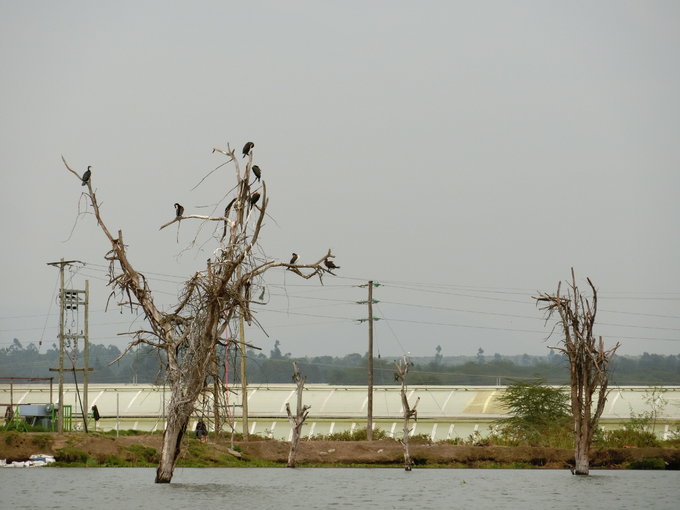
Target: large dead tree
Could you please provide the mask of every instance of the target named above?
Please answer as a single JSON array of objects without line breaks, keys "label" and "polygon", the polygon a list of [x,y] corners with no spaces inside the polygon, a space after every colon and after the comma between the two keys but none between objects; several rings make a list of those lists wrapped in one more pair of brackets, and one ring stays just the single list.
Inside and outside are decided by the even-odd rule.
[{"label": "large dead tree", "polygon": [[401,441],[403,447],[404,463],[404,467],[405,471],[411,471],[413,464],[410,454],[409,445],[409,439],[411,431],[410,422],[411,419],[417,419],[417,413],[416,408],[419,402],[420,397],[418,397],[413,407],[410,406],[407,395],[407,389],[406,378],[410,368],[413,364],[405,354],[402,359],[395,363],[395,372],[394,376],[396,381],[400,382],[401,386],[400,395],[401,395],[403,422],[403,433]]},{"label": "large dead tree", "polygon": [[296,466],[296,456],[301,435],[301,431],[305,421],[309,413],[310,406],[306,405],[302,406],[302,396],[306,379],[300,372],[295,361],[293,361],[293,380],[296,384],[296,400],[297,402],[295,415],[294,416],[287,401],[286,404],[286,409],[289,420],[291,424],[291,431],[292,435],[290,445],[287,466],[293,468]]},{"label": "large dead tree", "polygon": [[591,299],[585,298],[577,288],[573,267],[571,273],[571,282],[567,284],[566,296],[561,293],[562,282],[558,283],[556,294],[541,293],[535,299],[541,310],[546,311],[546,321],[550,320],[554,314],[558,315],[556,327],[560,328],[564,335],[558,346],[552,348],[565,354],[570,364],[571,408],[574,421],[575,463],[574,474],[589,475],[589,457],[593,434],[606,404],[610,362],[620,344],[606,350],[601,336],[597,341],[593,332],[597,310],[597,291],[591,280],[586,278],[593,295]]},{"label": "large dead tree", "polygon": [[93,185],[94,177],[88,170],[82,177],[62,158],[66,167],[88,190],[84,193],[100,227],[111,246],[106,258],[109,262],[109,284],[112,289],[110,298],[117,297],[119,304],[143,309],[148,327],[128,333],[132,338],[124,354],[139,344],[148,344],[164,352],[167,359],[167,383],[171,392],[160,460],[155,479],[156,483],[167,483],[171,481],[183,438],[197,398],[204,389],[207,377],[211,374],[212,358],[216,346],[225,345],[218,340],[232,320],[241,317],[250,324],[254,320],[250,304],[258,302],[251,297],[251,287],[260,281],[267,270],[278,267],[285,268],[306,279],[317,276],[321,279],[327,273],[332,274],[330,259],[334,257],[330,250],[316,261],[306,264],[292,264],[264,258],[256,248],[269,201],[265,181],[250,182],[253,157],[252,145],[244,153],[248,158],[243,170],[234,151],[228,145],[227,150],[216,148],[212,151],[227,156],[227,160],[222,166],[232,162],[235,172],[236,186],[225,184],[227,200],[231,198],[222,216],[184,215],[184,208],[176,205],[176,216],[161,227],[188,220],[214,222],[217,227],[213,233],[214,251],[205,268],[195,273],[185,282],[177,304],[167,311],[160,310],[155,303],[147,278],[135,269],[129,259],[121,229],[114,235],[106,225]]}]

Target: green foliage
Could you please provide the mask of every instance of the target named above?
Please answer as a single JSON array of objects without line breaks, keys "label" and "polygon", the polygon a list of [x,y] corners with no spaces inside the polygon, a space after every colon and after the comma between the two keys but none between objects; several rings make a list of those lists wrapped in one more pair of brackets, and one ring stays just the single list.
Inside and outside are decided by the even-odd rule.
[{"label": "green foliage", "polygon": [[[356,429],[352,432],[348,430],[323,436],[315,436],[314,439],[318,439],[336,441],[367,441],[367,428],[362,428]],[[373,440],[379,440],[388,438],[387,433],[383,430],[376,427],[373,431]]]},{"label": "green foliage", "polygon": [[[522,379],[541,378],[548,384],[567,384],[569,380],[568,365],[562,357],[551,352],[548,356],[525,356],[507,357],[497,353],[493,356],[485,356],[480,347],[476,356],[443,357],[440,348],[433,357],[414,359],[415,365],[409,372],[409,384],[452,385],[496,385],[500,377],[504,383],[510,378]],[[253,350],[248,351],[247,369],[251,383],[290,383],[291,361],[295,360],[307,377],[307,383],[322,383],[352,385],[365,385],[367,380],[366,369],[369,360],[366,355],[355,353],[340,357],[325,356],[293,358],[290,353],[282,352],[281,343],[277,341],[269,356]],[[94,370],[90,377],[90,383],[118,383],[123,382],[160,383],[163,376],[164,358],[149,346],[141,346],[132,350],[113,365],[108,364],[122,354],[117,346],[92,344],[90,348],[90,360]],[[612,361],[612,383],[619,385],[680,385],[680,355],[664,356],[646,353],[639,357],[616,356]],[[55,344],[42,353],[32,342],[25,345],[17,339],[10,347],[0,349],[0,371],[4,376],[45,377],[50,375],[49,369],[57,363],[58,349]],[[376,385],[394,384],[392,360],[387,358],[374,359],[374,381]]]},{"label": "green foliage", "polygon": [[443,444],[458,445],[462,445],[466,444],[465,440],[464,439],[459,437],[455,437],[455,438],[441,440],[437,443]]},{"label": "green foliage", "polygon": [[648,458],[635,461],[629,462],[629,469],[650,470],[666,470],[666,461],[661,458]]},{"label": "green foliage", "polygon": [[628,428],[622,428],[603,432],[593,439],[596,444],[613,448],[634,447],[658,447],[662,445],[653,433],[647,431]]},{"label": "green foliage", "polygon": [[82,464],[86,463],[88,459],[88,454],[84,451],[70,446],[68,446],[56,451],[55,457],[56,461],[64,463],[71,464],[75,463]]},{"label": "green foliage", "polygon": [[4,440],[6,445],[10,446],[17,445],[21,441],[21,437],[22,437],[20,433],[12,431],[5,433],[4,436]]},{"label": "green foliage", "polygon": [[114,429],[103,432],[102,434],[109,436],[134,436],[152,434],[162,434],[162,431],[147,432],[142,430],[130,429],[119,430],[118,432]]},{"label": "green foliage", "polygon": [[49,447],[52,443],[53,439],[49,434],[36,434],[31,436],[31,442],[36,448],[41,449],[45,449]]},{"label": "green foliage", "polygon": [[427,434],[414,434],[409,436],[409,441],[413,444],[428,444],[432,443],[431,435]]},{"label": "green foliage", "polygon": [[565,447],[573,446],[572,426],[568,403],[568,395],[558,388],[543,385],[541,381],[517,381],[509,386],[499,399],[512,416],[497,421],[499,438],[518,445]]},{"label": "green foliage", "polygon": [[499,398],[500,402],[516,417],[529,422],[542,422],[561,418],[569,416],[568,395],[559,388],[545,386],[543,381],[517,381],[510,385]]},{"label": "green foliage", "polygon": [[649,390],[645,391],[643,398],[648,407],[648,410],[635,414],[631,408],[631,416],[630,421],[626,426],[627,429],[638,431],[649,431],[653,432],[656,426],[659,417],[663,412],[668,402],[664,395],[667,390],[663,388],[654,387]]},{"label": "green foliage", "polygon": [[117,456],[111,455],[107,455],[100,464],[107,467],[128,467],[138,465],[133,462],[128,461]]},{"label": "green foliage", "polygon": [[134,457],[133,461],[138,461],[145,462],[150,464],[154,464],[158,463],[160,459],[160,455],[156,449],[152,447],[148,447],[140,444],[132,444],[127,449]]},{"label": "green foliage", "polygon": [[669,431],[668,438],[663,441],[663,445],[667,447],[674,448],[680,448],[680,425],[676,425],[675,429]]}]

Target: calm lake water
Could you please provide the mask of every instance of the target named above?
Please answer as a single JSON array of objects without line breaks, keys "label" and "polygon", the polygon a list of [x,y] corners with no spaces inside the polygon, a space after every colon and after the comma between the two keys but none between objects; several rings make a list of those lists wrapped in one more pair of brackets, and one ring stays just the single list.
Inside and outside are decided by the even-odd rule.
[{"label": "calm lake water", "polygon": [[155,469],[143,468],[0,468],[0,509],[50,509],[199,509],[208,508],[271,509],[420,509],[460,508],[473,509],[597,509],[679,509],[680,505],[680,471],[592,471],[589,477],[572,476],[567,470],[416,469],[409,474],[400,469],[314,468],[291,469],[281,468],[177,468],[171,484],[154,484]]}]

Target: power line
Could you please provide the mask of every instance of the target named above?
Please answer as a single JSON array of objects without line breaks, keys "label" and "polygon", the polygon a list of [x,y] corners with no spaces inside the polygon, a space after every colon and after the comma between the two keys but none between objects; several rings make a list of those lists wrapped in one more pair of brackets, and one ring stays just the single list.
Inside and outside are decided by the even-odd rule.
[{"label": "power line", "polygon": [[[533,320],[545,321],[545,317],[540,317],[525,315],[501,313],[499,312],[489,312],[474,310],[426,305],[404,303],[398,302],[383,301],[381,303],[435,310],[454,311],[477,314],[516,318],[521,318]],[[626,327],[642,329],[652,329],[676,331],[680,331],[680,328],[676,328],[652,326],[643,326],[626,324],[598,322],[596,323],[601,326],[603,325],[621,327]]]}]

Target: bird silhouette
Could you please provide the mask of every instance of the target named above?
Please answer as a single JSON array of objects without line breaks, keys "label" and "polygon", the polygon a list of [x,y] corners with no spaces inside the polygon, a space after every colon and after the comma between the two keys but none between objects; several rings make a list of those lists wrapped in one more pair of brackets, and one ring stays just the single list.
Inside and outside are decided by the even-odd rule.
[{"label": "bird silhouette", "polygon": [[254,143],[249,141],[244,146],[242,150],[243,156],[244,158],[248,155],[255,144]]},{"label": "bird silhouette", "polygon": [[336,266],[333,262],[333,261],[327,258],[324,261],[325,266],[329,269],[340,269],[340,266]]},{"label": "bird silhouette", "polygon": [[228,204],[225,209],[224,216],[225,218],[228,217],[230,210],[233,204],[235,203],[236,199],[237,198],[233,198]]},{"label": "bird silhouette", "polygon": [[224,214],[225,219],[224,224],[223,231],[222,240],[226,237],[228,222],[227,223],[226,218],[228,218],[230,210],[232,206],[235,202],[236,201],[236,197],[235,196],[228,204],[225,209]]},{"label": "bird silhouette", "polygon": [[252,168],[252,170],[255,176],[257,181],[259,182],[261,178],[261,170],[259,166],[258,165],[254,165]]},{"label": "bird silhouette", "polygon": [[289,264],[295,264],[299,257],[298,254],[297,254],[293,252],[292,254],[292,258],[290,260]]},{"label": "bird silhouette", "polygon": [[82,177],[82,182],[81,186],[85,186],[88,182],[91,176],[91,166],[88,166]]},{"label": "bird silhouette", "polygon": [[255,192],[250,198],[250,209],[257,203],[260,198],[260,194],[259,192]]},{"label": "bird silhouette", "polygon": [[178,217],[179,218],[183,216],[184,208],[183,206],[178,203],[175,203],[174,205],[176,212],[176,217]]}]

